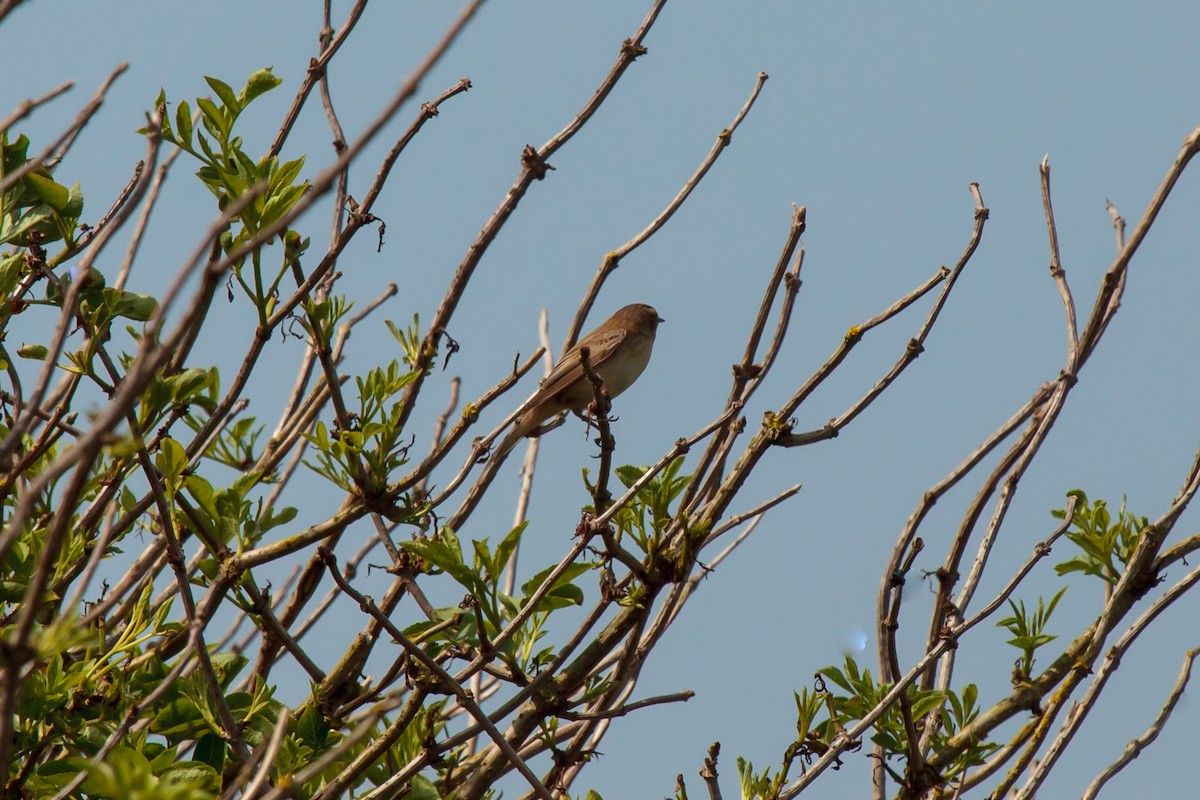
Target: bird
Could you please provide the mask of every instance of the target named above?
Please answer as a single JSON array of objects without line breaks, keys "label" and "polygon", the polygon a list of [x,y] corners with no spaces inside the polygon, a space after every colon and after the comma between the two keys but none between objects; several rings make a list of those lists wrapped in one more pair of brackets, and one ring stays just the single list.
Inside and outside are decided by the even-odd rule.
[{"label": "bird", "polygon": [[581,412],[595,399],[594,388],[584,371],[580,351],[587,347],[592,368],[602,380],[609,397],[613,398],[625,391],[639,378],[649,362],[658,325],[664,321],[654,307],[644,304],[630,304],[616,311],[610,318],[586,335],[567,352],[541,383],[538,389],[523,406],[525,410],[497,448],[497,453],[503,456],[524,437],[533,435],[547,420],[566,411]]}]

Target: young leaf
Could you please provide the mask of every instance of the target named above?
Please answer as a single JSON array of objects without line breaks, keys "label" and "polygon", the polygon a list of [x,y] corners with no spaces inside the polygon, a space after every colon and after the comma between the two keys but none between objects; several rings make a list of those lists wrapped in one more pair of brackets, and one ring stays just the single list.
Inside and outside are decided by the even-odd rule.
[{"label": "young leaf", "polygon": [[241,107],[245,107],[256,98],[274,89],[282,83],[282,79],[273,75],[271,66],[254,72],[248,79],[247,83],[239,95]]},{"label": "young leaf", "polygon": [[230,86],[222,81],[214,77],[206,76],[205,80],[221,101],[224,106],[232,112],[235,117],[241,110],[242,107]]}]

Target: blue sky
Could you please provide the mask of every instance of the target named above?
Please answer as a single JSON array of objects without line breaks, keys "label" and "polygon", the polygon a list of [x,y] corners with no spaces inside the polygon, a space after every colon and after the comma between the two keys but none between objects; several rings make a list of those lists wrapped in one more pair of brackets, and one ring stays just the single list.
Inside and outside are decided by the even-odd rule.
[{"label": "blue sky", "polygon": [[[795,483],[804,483],[708,581],[644,670],[639,696],[696,689],[695,700],[618,720],[580,784],[610,797],[667,797],[681,771],[695,797],[704,750],[721,740],[726,792],[734,791],[734,756],[775,763],[795,732],[791,695],[872,624],[874,594],[891,545],[920,496],[1064,365],[1062,308],[1050,276],[1037,164],[1049,154],[1062,258],[1082,316],[1116,253],[1105,199],[1135,223],[1200,114],[1200,86],[1193,79],[1200,5],[1162,2],[1137,11],[1118,3],[729,3],[673,0],[646,40],[648,48],[584,131],[551,160],[556,170],[533,188],[489,251],[449,331],[462,347],[413,425],[425,442],[450,373],[463,376],[463,397],[475,398],[536,344],[536,313],[546,307],[557,343],[603,256],[639,231],[674,196],[765,71],[771,79],[728,150],[678,215],[613,275],[590,322],[629,302],[649,302],[666,318],[649,371],[618,403],[618,455],[627,462],[648,463],[717,414],[796,202],[809,208],[803,283],[788,345],[747,419],[781,403],[834,349],[843,334],[958,257],[971,231],[973,206],[967,183],[977,180],[992,214],[980,246],[915,366],[837,440],[769,456],[736,511]],[[453,268],[517,174],[520,149],[543,142],[580,110],[650,6],[646,1],[560,2],[487,4],[418,94],[424,101],[468,75],[473,90],[448,102],[400,162],[375,212],[388,223],[384,251],[363,235],[340,262],[343,290],[362,305],[395,280],[400,294],[354,336],[347,370],[360,372],[396,356],[382,320],[431,316]],[[204,94],[207,74],[239,87],[250,72],[269,65],[285,83],[248,113],[244,136],[264,149],[316,49],[317,3],[73,4],[46,0],[21,7],[3,23],[4,111],[68,79],[78,88],[20,127],[38,143],[59,130],[118,61],[132,64],[57,175],[82,182],[92,220],[128,179],[145,146],[134,133],[161,86],[173,100]],[[1054,524],[1049,513],[1075,487],[1154,518],[1169,504],[1200,441],[1196,233],[1200,180],[1186,174],[1133,265],[1123,307],[1013,504],[984,594],[996,590]],[[1173,608],[1136,649],[1044,795],[1075,796],[1151,720],[1196,633],[1193,597]],[[458,10],[452,3],[373,4],[330,71],[335,103],[350,136],[367,124]],[[574,422],[544,442],[525,563],[554,560],[568,545],[584,494],[578,477],[592,450]],[[215,212],[181,160],[131,284],[152,293],[168,282]],[[872,335],[797,415],[798,430],[817,428],[863,393],[901,353],[923,318],[926,302]],[[1161,740],[1109,788],[1113,797],[1146,788],[1168,796],[1182,791],[1200,716],[1186,698]],[[979,682],[983,701],[1003,696],[1012,659],[1000,632],[986,625],[964,644],[959,676]],[[917,569],[932,569],[983,474],[946,496],[923,531],[931,547]],[[331,161],[328,129],[314,101],[289,141],[284,156],[308,155],[307,175]],[[507,527],[517,480],[513,467],[464,537],[496,539]],[[863,797],[870,766],[862,753],[820,782],[825,797]],[[1097,586],[1075,580],[1055,621],[1067,639],[1099,602]],[[270,355],[279,368],[253,385],[266,420],[300,348],[281,342]],[[381,155],[417,109],[403,112],[352,171],[352,192],[362,194]],[[234,364],[250,336],[243,305],[219,309]],[[931,595],[913,579],[903,629],[921,642]],[[1047,564],[1021,594],[1029,603],[1063,585]],[[303,222],[317,249],[330,227],[323,205]],[[1176,535],[1196,529],[1190,513]],[[300,512],[314,520],[329,504]]]}]

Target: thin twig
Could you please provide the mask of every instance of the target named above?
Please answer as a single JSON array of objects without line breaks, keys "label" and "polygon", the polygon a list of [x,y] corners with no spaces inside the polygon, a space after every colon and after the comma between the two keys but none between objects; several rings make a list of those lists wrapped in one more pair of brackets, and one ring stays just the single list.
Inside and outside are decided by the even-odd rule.
[{"label": "thin twig", "polygon": [[422,649],[411,642],[397,626],[377,608],[372,600],[358,592],[343,578],[332,553],[321,548],[322,557],[331,575],[345,593],[359,604],[361,609],[372,615],[404,649],[414,659],[420,663],[422,667],[435,675],[447,691],[455,697],[456,701],[470,712],[475,721],[479,723],[514,766],[529,783],[534,792],[545,800],[556,800],[524,762],[504,736],[457,680],[448,673]]},{"label": "thin twig", "polygon": [[26,118],[36,109],[48,103],[57,97],[72,89],[74,85],[74,81],[67,81],[36,98],[23,100],[19,102],[13,112],[0,122],[0,134],[6,133],[14,124]]},{"label": "thin twig", "polygon": [[1075,363],[1077,359],[1078,339],[1075,304],[1062,265],[1057,231],[1051,199],[1050,184],[1050,166],[1047,154],[1039,166],[1044,212],[1046,219],[1050,252],[1050,273],[1059,291],[1064,308],[1067,328],[1068,362]]},{"label": "thin twig", "polygon": [[5,192],[31,172],[46,166],[52,154],[74,139],[90,121],[102,105],[110,88],[115,81],[128,67],[128,63],[121,63],[107,76],[88,103],[79,111],[70,126],[37,155],[29,159],[25,164],[0,178],[0,195]]},{"label": "thin twig", "polygon": [[[591,309],[609,275],[618,268],[621,260],[643,244],[666,224],[696,188],[724,150],[731,143],[733,134],[749,112],[768,78],[766,72],[760,72],[750,95],[729,126],[721,131],[710,151],[677,194],[651,223],[627,242],[605,256],[589,288],[579,306],[566,338],[563,353],[575,344]],[[548,154],[548,147],[544,147],[541,154],[544,159]]]},{"label": "thin twig", "polygon": [[1200,650],[1193,649],[1186,652],[1178,677],[1167,699],[1162,706],[1155,720],[1143,734],[1129,742],[1120,757],[1104,769],[1085,790],[1081,800],[1093,800],[1108,781],[1136,759],[1144,750],[1158,738],[1176,707],[1190,680],[1192,665]]},{"label": "thin twig", "polygon": [[[898,676],[884,697],[850,727],[841,731],[830,744],[828,749],[813,763],[801,777],[789,784],[779,795],[779,800],[792,800],[831,766],[839,762],[840,756],[860,739],[898,698],[909,689],[930,666],[947,651],[958,646],[962,636],[998,610],[1033,567],[1050,553],[1053,543],[1065,533],[1070,524],[1068,516],[1065,522],[1052,532],[1048,538],[1036,546],[1032,555],[1003,589],[978,613],[961,624],[945,631],[937,643],[929,650],[902,676]],[[936,769],[940,765],[931,758],[930,765]],[[1074,497],[1068,497],[1068,505],[1072,505]],[[955,738],[964,738],[962,732]],[[969,741],[979,741],[973,737]]]}]

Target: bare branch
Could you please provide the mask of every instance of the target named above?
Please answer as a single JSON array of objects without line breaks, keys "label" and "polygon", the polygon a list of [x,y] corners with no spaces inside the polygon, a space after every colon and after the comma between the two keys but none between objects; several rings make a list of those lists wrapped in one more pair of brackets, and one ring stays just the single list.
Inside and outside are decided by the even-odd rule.
[{"label": "bare branch", "polygon": [[1043,203],[1048,232],[1050,252],[1050,273],[1055,282],[1061,296],[1065,311],[1067,327],[1068,361],[1074,364],[1077,358],[1078,337],[1075,306],[1061,261],[1057,231],[1052,206],[1050,190],[1050,167],[1047,155],[1039,166]]},{"label": "bare branch", "polygon": [[[0,195],[35,170],[50,166],[51,154],[68,146],[102,106],[108,91],[117,78],[128,68],[128,64],[120,63],[101,84],[94,96],[77,114],[71,125],[56,139],[39,154],[29,159],[25,164],[0,178]],[[61,92],[57,89],[51,92],[51,97]],[[3,15],[4,11],[0,7],[0,19]],[[61,151],[57,157],[61,158]]]},{"label": "bare branch", "polygon": [[1176,707],[1190,680],[1192,665],[1200,650],[1193,649],[1186,652],[1178,677],[1154,722],[1142,735],[1130,741],[1119,758],[1103,770],[1087,788],[1082,796],[1082,800],[1093,800],[1108,781],[1130,764],[1150,745],[1158,738]]},{"label": "bare branch", "polygon": [[[33,111],[72,89],[74,85],[74,81],[67,81],[36,98],[21,101],[9,116],[0,121],[0,134],[6,133],[13,125],[29,116]],[[0,6],[0,20],[4,9]]]},{"label": "bare branch", "polygon": [[[731,143],[733,134],[749,112],[768,78],[766,72],[760,72],[750,95],[729,126],[718,134],[716,141],[708,154],[677,194],[649,225],[627,242],[605,256],[598,271],[578,308],[563,349],[564,353],[575,344],[591,309],[609,275],[617,269],[622,259],[639,247],[664,226],[692,193],[726,147]],[[543,157],[545,157],[547,148],[543,148]]]},{"label": "bare branch", "polygon": [[477,235],[452,279],[431,323],[420,350],[421,355],[414,367],[420,377],[407,388],[399,424],[403,426],[409,418],[423,383],[425,372],[432,363],[439,339],[445,331],[463,293],[482,257],[534,181],[543,179],[550,168],[546,161],[553,153],[566,144],[592,116],[612,90],[626,69],[645,49],[641,44],[667,0],[657,0],[635,35],[624,42],[616,63],[585,106],[567,126],[545,143],[539,152],[528,145],[522,155],[522,170],[500,204]]}]

